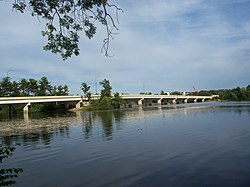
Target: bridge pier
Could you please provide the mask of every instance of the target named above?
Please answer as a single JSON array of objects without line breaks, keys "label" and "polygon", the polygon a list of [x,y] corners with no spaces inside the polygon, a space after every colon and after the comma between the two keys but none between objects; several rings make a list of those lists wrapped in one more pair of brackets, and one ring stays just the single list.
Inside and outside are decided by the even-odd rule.
[{"label": "bridge pier", "polygon": [[172,104],[176,104],[177,102],[176,103],[177,99],[178,98],[176,98],[172,100]]},{"label": "bridge pier", "polygon": [[23,113],[28,113],[29,109],[29,106],[32,104],[28,103],[27,103],[23,109]]},{"label": "bridge pier", "polygon": [[79,101],[76,105],[76,109],[78,109],[78,111],[81,107],[81,105],[82,101]]},{"label": "bridge pier", "polygon": [[188,98],[184,100],[184,103],[188,103]]},{"label": "bridge pier", "polygon": [[161,105],[161,102],[163,98],[162,98],[158,100],[157,99],[157,104],[160,105]]},{"label": "bridge pier", "polygon": [[194,103],[196,103],[198,99],[196,98],[194,101]]},{"label": "bridge pier", "polygon": [[143,98],[138,101],[138,106],[142,106],[142,104]]}]

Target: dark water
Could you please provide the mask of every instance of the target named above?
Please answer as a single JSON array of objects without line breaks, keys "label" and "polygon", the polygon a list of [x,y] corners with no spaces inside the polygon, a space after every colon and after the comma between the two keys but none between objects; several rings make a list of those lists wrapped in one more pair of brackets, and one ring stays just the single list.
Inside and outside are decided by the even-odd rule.
[{"label": "dark water", "polygon": [[207,104],[175,105],[179,107],[161,107],[139,108],[128,110],[101,112],[89,112],[68,114],[62,117],[56,116],[47,118],[4,120],[0,120],[0,141],[5,145],[20,143],[12,157],[5,160],[0,166],[4,168],[19,167],[25,169],[16,180],[16,186],[31,187],[50,186],[79,186],[94,187],[98,186],[109,187],[135,186],[150,187],[161,186],[180,187],[184,186],[201,187],[233,187],[239,186],[246,187],[250,186],[250,103],[209,103]]}]

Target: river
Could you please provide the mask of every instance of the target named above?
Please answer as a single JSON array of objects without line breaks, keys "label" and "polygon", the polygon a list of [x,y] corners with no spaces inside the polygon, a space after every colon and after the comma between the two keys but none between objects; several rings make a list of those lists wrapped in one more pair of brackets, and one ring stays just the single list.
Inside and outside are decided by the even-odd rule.
[{"label": "river", "polygon": [[27,187],[58,186],[63,187],[73,186],[96,187],[152,187],[161,186],[180,187],[184,186],[201,187],[229,187],[250,187],[250,102],[238,102],[218,103],[204,103],[138,108],[98,112],[84,112],[59,114],[40,117],[34,115],[27,119],[18,118],[10,119],[0,118],[0,141],[2,145],[13,145],[20,143],[11,157],[0,163],[1,168],[10,168],[14,167],[23,168],[23,172],[15,179],[16,183],[14,186]]}]

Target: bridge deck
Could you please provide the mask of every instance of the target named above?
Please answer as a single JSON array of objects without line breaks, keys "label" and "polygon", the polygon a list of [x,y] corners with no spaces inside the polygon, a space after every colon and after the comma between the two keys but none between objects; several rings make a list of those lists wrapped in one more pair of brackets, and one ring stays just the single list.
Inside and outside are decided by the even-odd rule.
[{"label": "bridge deck", "polygon": [[[28,104],[35,103],[54,102],[69,102],[76,101],[81,102],[88,99],[86,97],[76,96],[32,96],[28,97],[0,97],[0,104],[25,104],[30,103]],[[122,99],[128,100],[132,100],[151,99],[177,99],[211,99],[214,97],[219,97],[217,96],[198,96],[178,95],[156,95],[136,94],[124,94],[120,96],[122,97]],[[94,95],[93,94],[92,99],[99,99],[101,95]]]},{"label": "bridge deck", "polygon": [[80,101],[82,100],[81,96],[33,96],[29,97],[0,97],[0,104],[20,104],[35,103],[52,102],[61,102]]}]

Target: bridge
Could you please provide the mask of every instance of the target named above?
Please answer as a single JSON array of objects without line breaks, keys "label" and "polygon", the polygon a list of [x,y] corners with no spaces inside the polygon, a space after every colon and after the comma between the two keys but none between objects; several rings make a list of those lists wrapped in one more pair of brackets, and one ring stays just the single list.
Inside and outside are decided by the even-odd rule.
[{"label": "bridge", "polygon": [[31,96],[27,97],[0,97],[0,105],[15,105],[24,104],[23,112],[26,113],[28,113],[29,106],[33,103],[46,103],[50,102],[61,103],[67,104],[65,105],[68,106],[68,104],[73,102],[77,104],[74,106],[78,109],[80,109],[81,103],[83,102],[83,98],[80,96]]},{"label": "bridge", "polygon": [[[174,104],[179,103],[198,102],[202,102],[213,99],[213,98],[218,97],[220,97],[218,95],[208,96],[201,96],[179,95],[158,95],[154,94],[150,95],[144,94],[121,94],[122,99],[125,100],[125,107],[131,107],[135,105],[142,106],[144,103],[144,105],[148,105],[159,104],[157,105],[173,103]],[[29,107],[32,103],[46,103],[50,102],[61,103],[65,104],[67,108],[68,107],[70,102],[71,103],[75,103],[75,107],[76,109],[80,109],[81,108],[81,104],[86,102],[89,98],[76,95],[78,96],[40,96],[18,97],[0,97],[0,105],[16,105],[23,104],[24,106],[23,111],[24,113],[28,113]],[[100,95],[92,95],[91,100],[100,99]]]},{"label": "bridge", "polygon": [[161,95],[151,94],[153,95],[145,94],[122,94],[121,96],[129,106],[138,105],[138,106],[147,105],[152,105],[157,103],[159,105],[164,104],[168,104],[170,103],[175,104],[179,103],[200,102],[204,102],[208,100],[212,100],[214,98],[219,97],[218,95],[208,96],[200,96],[182,95]]}]

